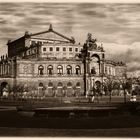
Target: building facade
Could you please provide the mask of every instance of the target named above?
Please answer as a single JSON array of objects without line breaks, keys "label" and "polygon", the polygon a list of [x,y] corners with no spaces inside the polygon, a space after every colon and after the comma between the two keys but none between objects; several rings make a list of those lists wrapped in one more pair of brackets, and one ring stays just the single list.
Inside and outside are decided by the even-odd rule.
[{"label": "building facade", "polygon": [[[8,55],[4,56],[1,56],[0,67],[0,77],[1,93],[4,88],[12,89],[12,88],[16,87],[29,91],[32,95],[47,96],[67,96],[84,95],[84,87],[86,86],[86,90],[88,92],[92,89],[94,85],[97,81],[101,83],[108,77],[124,77],[126,74],[126,65],[122,63],[115,62],[105,59],[105,52],[102,46],[98,46],[95,39],[92,39],[91,33],[89,34],[85,44],[87,47],[88,59],[86,59],[86,65],[84,65],[84,61],[85,57],[83,54],[84,46],[76,42],[74,38],[69,38],[55,31],[51,24],[47,31],[31,34],[26,31],[24,36],[20,38],[12,41],[10,39],[7,44],[8,46]],[[85,86],[85,79],[87,84]]]}]

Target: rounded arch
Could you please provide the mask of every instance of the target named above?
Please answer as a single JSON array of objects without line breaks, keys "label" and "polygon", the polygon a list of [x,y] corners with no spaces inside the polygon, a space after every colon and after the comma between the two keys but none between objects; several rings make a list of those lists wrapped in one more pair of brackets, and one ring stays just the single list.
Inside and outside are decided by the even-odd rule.
[{"label": "rounded arch", "polygon": [[91,57],[92,59],[94,57],[98,59],[99,63],[100,61],[100,56],[97,54],[92,54]]},{"label": "rounded arch", "polygon": [[95,80],[95,84],[97,88],[100,88],[101,87],[101,83],[98,79],[96,82]]},{"label": "rounded arch", "polygon": [[39,83],[39,87],[43,87],[44,86],[43,83]]},{"label": "rounded arch", "polygon": [[67,65],[67,68],[72,68],[72,66],[71,65]]},{"label": "rounded arch", "polygon": [[78,65],[76,65],[75,68],[80,68],[80,66]]},{"label": "rounded arch", "polygon": [[38,67],[38,71],[39,75],[43,75],[44,73],[44,66],[43,65],[39,65]]},{"label": "rounded arch", "polygon": [[51,82],[49,82],[48,85],[48,87],[53,87],[53,83]]},{"label": "rounded arch", "polygon": [[81,86],[80,82],[77,82],[76,85],[76,87],[80,87]]},{"label": "rounded arch", "polygon": [[45,93],[45,88],[42,82],[40,82],[38,88],[38,95],[39,97],[43,97]]},{"label": "rounded arch", "polygon": [[44,69],[44,66],[43,65],[39,65],[38,68],[39,69]]},{"label": "rounded arch", "polygon": [[47,73],[50,75],[54,74],[53,73],[53,66],[51,65],[50,64],[47,68]]},{"label": "rounded arch", "polygon": [[72,87],[72,83],[70,82],[68,82],[67,85],[67,87]]},{"label": "rounded arch", "polygon": [[67,68],[67,73],[68,75],[72,74],[72,66],[71,65],[67,65],[66,70]]},{"label": "rounded arch", "polygon": [[57,73],[61,75],[62,73],[63,75],[63,66],[62,65],[58,65],[57,68]]},{"label": "rounded arch", "polygon": [[96,75],[100,74],[100,56],[99,55],[95,53],[96,54],[92,54],[91,56],[91,60],[92,62],[90,64],[91,69],[90,67],[90,73],[94,75],[98,74]]},{"label": "rounded arch", "polygon": [[67,84],[67,95],[68,97],[72,97],[74,94],[74,90],[72,86],[72,84],[73,83],[69,82]]},{"label": "rounded arch", "polygon": [[96,79],[95,84],[101,84],[101,83],[98,79],[97,81]]},{"label": "rounded arch", "polygon": [[60,69],[64,67],[62,65],[58,65],[57,68]]},{"label": "rounded arch", "polygon": [[81,67],[78,65],[75,66],[76,73],[77,75],[81,74]]},{"label": "rounded arch", "polygon": [[4,82],[1,83],[1,87],[5,87],[9,84],[8,83],[4,81]]},{"label": "rounded arch", "polygon": [[53,69],[53,67],[54,66],[50,65],[46,68],[50,69],[48,68]]},{"label": "rounded arch", "polygon": [[8,92],[8,84],[5,80],[4,82],[2,82],[0,86],[1,88],[0,87],[1,92],[1,96],[3,94],[3,90],[6,89]]},{"label": "rounded arch", "polygon": [[57,86],[58,87],[62,87],[63,85],[60,81]]}]

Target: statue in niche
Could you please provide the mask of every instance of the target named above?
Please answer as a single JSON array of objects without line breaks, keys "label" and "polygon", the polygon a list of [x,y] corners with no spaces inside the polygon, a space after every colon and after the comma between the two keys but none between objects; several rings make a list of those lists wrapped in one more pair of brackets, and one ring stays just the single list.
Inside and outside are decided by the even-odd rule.
[{"label": "statue in niche", "polygon": [[92,67],[91,72],[91,74],[96,74],[96,72],[95,67]]}]

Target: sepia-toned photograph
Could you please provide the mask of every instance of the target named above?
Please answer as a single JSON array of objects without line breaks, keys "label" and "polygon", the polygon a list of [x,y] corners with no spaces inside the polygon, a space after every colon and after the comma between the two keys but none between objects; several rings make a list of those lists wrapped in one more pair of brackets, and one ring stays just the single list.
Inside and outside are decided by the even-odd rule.
[{"label": "sepia-toned photograph", "polygon": [[0,1],[0,137],[43,137],[82,138],[140,138],[140,3],[110,3],[106,2],[102,3],[92,2],[44,2],[36,2],[32,1],[28,2],[8,2]]}]

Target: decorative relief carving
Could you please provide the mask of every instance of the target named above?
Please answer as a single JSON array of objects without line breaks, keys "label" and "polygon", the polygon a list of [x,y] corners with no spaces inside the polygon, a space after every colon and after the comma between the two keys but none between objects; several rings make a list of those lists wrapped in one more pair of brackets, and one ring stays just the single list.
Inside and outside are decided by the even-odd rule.
[{"label": "decorative relief carving", "polygon": [[25,73],[26,75],[29,71],[28,65],[24,65],[23,68],[24,75]]}]

